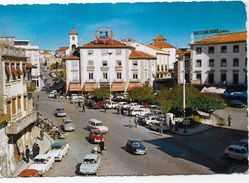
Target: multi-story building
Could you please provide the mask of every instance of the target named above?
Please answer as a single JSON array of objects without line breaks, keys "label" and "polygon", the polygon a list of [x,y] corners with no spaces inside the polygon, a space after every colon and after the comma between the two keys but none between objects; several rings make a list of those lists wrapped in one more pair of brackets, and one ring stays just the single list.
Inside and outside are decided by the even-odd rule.
[{"label": "multi-story building", "polygon": [[32,69],[31,78],[32,76],[32,81],[35,85],[36,87],[36,91],[40,91],[41,89],[41,76],[40,67],[39,50],[39,46],[37,46],[31,45],[29,40],[16,40],[14,41],[15,47],[22,48],[24,48],[26,53],[26,57],[28,58],[28,62],[35,66],[36,67]]},{"label": "multi-story building", "polygon": [[246,41],[247,37],[246,32],[239,32],[236,33],[221,34],[202,39],[203,40],[196,41],[190,45],[192,50],[192,75],[191,82],[197,84],[216,84],[239,85],[247,85],[247,46]]},{"label": "multi-story building", "polygon": [[34,142],[35,138],[34,129],[34,123],[36,120],[36,113],[33,109],[33,105],[32,94],[28,90],[29,85],[31,80],[31,74],[32,64],[27,62],[26,52],[25,49],[15,47],[14,41],[14,37],[0,37],[0,80],[0,86],[2,102],[1,101],[1,106],[3,113],[7,115],[7,127],[5,124],[4,130],[0,129],[1,137],[0,146],[4,146],[6,148],[1,152],[6,159],[6,163],[3,163],[2,171],[1,173],[5,176],[9,176],[13,174],[18,167],[21,162],[23,158],[23,153],[27,144],[31,149],[31,146]]}]

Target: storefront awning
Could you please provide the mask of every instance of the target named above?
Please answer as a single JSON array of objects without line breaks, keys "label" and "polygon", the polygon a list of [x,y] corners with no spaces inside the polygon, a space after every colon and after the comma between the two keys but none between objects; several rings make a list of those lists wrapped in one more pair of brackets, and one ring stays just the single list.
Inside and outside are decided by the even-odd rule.
[{"label": "storefront awning", "polygon": [[111,91],[117,92],[115,91],[118,91],[123,92],[125,89],[125,83],[123,82],[113,82],[112,84]]},{"label": "storefront awning", "polygon": [[142,86],[142,84],[138,82],[131,82],[133,83],[129,83],[128,90],[133,90],[131,89],[137,88]]},{"label": "storefront awning", "polygon": [[81,87],[80,83],[69,83],[69,87],[68,91],[81,91]]},{"label": "storefront awning", "polygon": [[85,90],[85,92],[92,91],[98,88],[98,86],[96,82],[92,82],[90,83],[85,83],[83,88],[82,89],[83,93]]}]

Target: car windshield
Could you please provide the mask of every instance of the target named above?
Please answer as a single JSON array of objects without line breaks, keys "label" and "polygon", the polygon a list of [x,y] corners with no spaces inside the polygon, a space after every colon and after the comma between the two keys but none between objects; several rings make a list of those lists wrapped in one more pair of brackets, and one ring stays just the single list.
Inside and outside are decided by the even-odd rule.
[{"label": "car windshield", "polygon": [[138,142],[135,142],[131,145],[135,147],[140,147],[142,145]]},{"label": "car windshield", "polygon": [[64,112],[64,109],[55,109],[59,112]]},{"label": "car windshield", "polygon": [[65,121],[65,124],[71,124],[73,122],[71,121]]},{"label": "car windshield", "polygon": [[63,147],[61,146],[52,146],[51,149],[53,150],[57,149],[61,149]]},{"label": "car windshield", "polygon": [[101,123],[96,123],[96,126],[103,126],[103,124]]},{"label": "car windshield", "polygon": [[45,164],[49,161],[47,159],[34,159],[34,164]]},{"label": "car windshield", "polygon": [[96,162],[96,160],[94,159],[84,159],[84,164],[95,164]]}]

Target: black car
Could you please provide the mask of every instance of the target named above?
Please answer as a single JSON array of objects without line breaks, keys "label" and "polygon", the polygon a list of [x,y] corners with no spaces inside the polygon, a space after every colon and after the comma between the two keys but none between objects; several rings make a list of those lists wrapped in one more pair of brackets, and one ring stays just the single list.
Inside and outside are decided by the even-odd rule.
[{"label": "black car", "polygon": [[146,154],[147,150],[143,145],[142,145],[140,140],[128,140],[128,142],[126,144],[126,150],[131,153],[134,154],[139,155]]}]

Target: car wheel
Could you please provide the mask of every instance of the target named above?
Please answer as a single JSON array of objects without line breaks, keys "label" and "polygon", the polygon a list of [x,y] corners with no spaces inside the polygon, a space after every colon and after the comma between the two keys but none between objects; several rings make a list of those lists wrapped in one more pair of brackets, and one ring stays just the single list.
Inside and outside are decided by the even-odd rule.
[{"label": "car wheel", "polygon": [[225,156],[224,154],[225,158],[229,158],[229,154],[225,154]]}]

